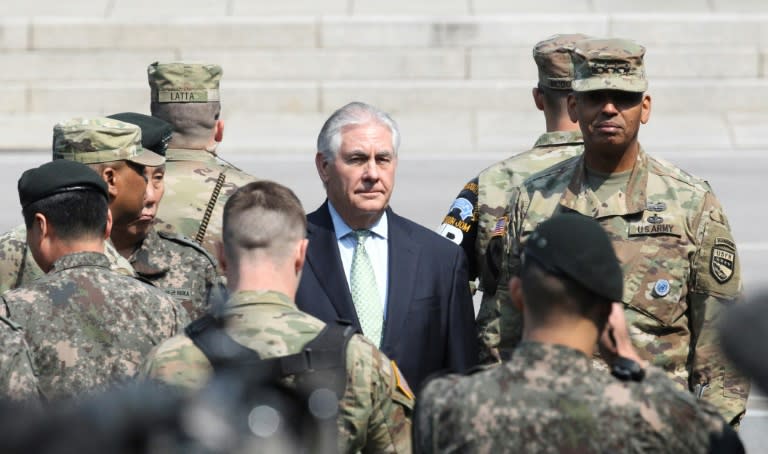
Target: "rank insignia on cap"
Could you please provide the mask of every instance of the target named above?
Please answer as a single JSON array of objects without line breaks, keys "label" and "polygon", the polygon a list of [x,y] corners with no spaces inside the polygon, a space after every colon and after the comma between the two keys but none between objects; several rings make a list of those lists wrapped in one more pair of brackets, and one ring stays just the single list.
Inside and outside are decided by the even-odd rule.
[{"label": "rank insignia on cap", "polygon": [[505,234],[508,221],[508,217],[504,215],[504,217],[498,219],[495,225],[491,236],[495,237],[496,236],[502,236]]},{"label": "rank insignia on cap", "polygon": [[397,366],[394,360],[390,360],[391,365],[396,381],[396,385],[399,391],[410,399],[414,400],[414,394],[410,388],[407,382],[402,375]]},{"label": "rank insignia on cap", "polygon": [[735,269],[736,255],[736,250],[735,245],[731,240],[721,237],[717,237],[711,252],[710,269],[713,276],[721,285],[729,281],[733,275]]},{"label": "rank insignia on cap", "polygon": [[665,279],[660,279],[655,283],[653,291],[655,295],[660,297],[664,297],[668,295],[670,291],[671,287],[669,281]]}]

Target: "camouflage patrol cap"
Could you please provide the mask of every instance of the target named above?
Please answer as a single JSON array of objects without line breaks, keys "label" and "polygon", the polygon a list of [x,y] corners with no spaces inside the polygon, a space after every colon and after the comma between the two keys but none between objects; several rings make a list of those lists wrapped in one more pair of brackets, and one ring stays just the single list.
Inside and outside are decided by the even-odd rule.
[{"label": "camouflage patrol cap", "polygon": [[574,75],[574,70],[571,55],[575,42],[583,40],[589,37],[582,34],[557,34],[537,43],[533,49],[533,57],[538,69],[538,85],[557,90],[571,90],[571,85]]},{"label": "camouflage patrol cap", "polygon": [[645,48],[631,40],[617,39],[588,39],[576,42],[572,55],[575,68],[575,76],[572,86],[573,90],[579,92],[601,90],[617,90],[642,93],[648,89],[643,60]]},{"label": "camouflage patrol cap", "polygon": [[55,125],[53,131],[53,160],[64,159],[85,164],[91,164],[125,160],[147,166],[161,166],[165,161],[164,157],[142,147],[141,140],[141,129],[135,125],[104,117],[95,118],[74,118]]},{"label": "camouflage patrol cap", "polygon": [[160,103],[199,103],[219,101],[219,84],[222,74],[222,69],[219,65],[211,64],[201,64],[177,62],[173,63],[164,63],[154,62],[147,67],[148,79],[151,90],[151,100]]},{"label": "camouflage patrol cap", "polygon": [[594,219],[575,213],[567,213],[554,216],[538,225],[527,241],[524,247],[524,260],[532,259],[552,274],[569,278],[587,289],[611,302],[621,301],[623,293],[623,277],[619,261],[605,230]]},{"label": "camouflage patrol cap", "polygon": [[105,182],[98,173],[81,163],[67,160],[55,160],[33,169],[26,170],[18,181],[18,191],[22,209],[37,201],[59,193],[74,191],[95,191],[108,198],[108,190]]},{"label": "camouflage patrol cap", "polygon": [[162,156],[165,156],[166,150],[172,136],[173,128],[168,122],[158,118],[138,113],[130,112],[124,112],[107,116],[110,118],[138,126],[141,130],[141,142],[143,147],[152,151]]}]

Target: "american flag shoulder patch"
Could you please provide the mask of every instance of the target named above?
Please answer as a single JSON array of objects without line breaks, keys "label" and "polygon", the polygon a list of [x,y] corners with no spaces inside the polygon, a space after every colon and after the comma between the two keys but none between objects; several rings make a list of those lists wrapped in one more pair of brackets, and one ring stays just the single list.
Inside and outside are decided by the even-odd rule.
[{"label": "american flag shoulder patch", "polygon": [[497,220],[491,235],[493,237],[498,236],[502,236],[505,234],[508,222],[508,216],[503,216]]}]

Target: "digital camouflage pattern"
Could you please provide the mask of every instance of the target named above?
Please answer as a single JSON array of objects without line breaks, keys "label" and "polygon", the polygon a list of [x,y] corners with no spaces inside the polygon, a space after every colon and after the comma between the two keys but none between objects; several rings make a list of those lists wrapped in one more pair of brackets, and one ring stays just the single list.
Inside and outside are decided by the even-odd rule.
[{"label": "digital camouflage pattern", "polygon": [[[26,226],[22,224],[11,230],[0,235],[0,294],[12,289],[27,285],[45,274],[36,263],[26,242]],[[129,276],[136,276],[130,263],[118,253],[110,241],[106,241],[104,255],[106,255],[110,263],[110,268],[117,273]]]},{"label": "digital camouflage pattern", "polygon": [[22,327],[6,318],[0,316],[0,361],[0,397],[16,400],[37,400],[39,396],[37,380],[34,374],[30,352],[23,335]]},{"label": "digital camouflage pattern", "polygon": [[[535,143],[532,149],[501,161],[485,169],[465,186],[453,203],[440,229],[440,233],[461,246],[467,255],[470,266],[470,280],[480,276],[480,287],[483,288],[489,272],[485,254],[491,239],[498,242],[507,228],[503,217],[514,188],[520,185],[526,178],[559,162],[579,154],[584,150],[581,131],[556,131],[542,134]],[[476,322],[480,343],[480,364],[499,361],[499,354],[495,347],[499,344],[498,307],[499,298],[505,298],[506,289],[498,295],[484,291]],[[515,325],[520,324],[521,320],[515,319],[508,322]]]},{"label": "digital camouflage pattern", "polygon": [[[721,353],[716,327],[725,310],[740,299],[742,288],[739,260],[726,216],[707,182],[686,173],[669,163],[649,156],[641,149],[629,179],[626,193],[619,191],[606,200],[599,200],[587,184],[583,157],[574,157],[527,179],[510,201],[509,225],[503,250],[504,263],[498,288],[506,287],[508,279],[519,273],[520,253],[528,236],[538,224],[556,213],[574,211],[596,219],[606,230],[613,243],[624,274],[624,303],[632,341],[641,357],[667,372],[683,389],[689,389],[716,406],[728,423],[737,424],[743,415],[750,386],[749,381],[735,371]],[[502,350],[512,348],[521,333],[509,330],[502,322],[500,345]],[[500,306],[502,320],[511,313],[520,313],[506,302]]]},{"label": "digital camouflage pattern", "polygon": [[[339,452],[350,453],[361,452],[401,453],[411,451],[411,413],[413,406],[412,394],[403,379],[390,362],[371,342],[356,334],[348,343],[347,356],[348,381],[344,396],[340,403],[339,430]],[[223,316],[227,319],[226,332],[237,342],[259,353],[263,359],[298,353],[304,345],[318,335],[325,325],[322,321],[298,310],[293,302],[284,294],[268,291],[262,292],[248,291],[235,293],[228,302]],[[140,377],[156,380],[191,390],[198,390],[207,383],[213,371],[206,357],[187,336],[179,335],[165,342],[151,352],[141,370]]]},{"label": "digital camouflage pattern", "polygon": [[149,150],[143,149],[141,141],[141,129],[135,125],[104,117],[88,118],[82,118],[78,117],[56,124],[53,130],[53,160],[62,159],[79,162],[85,164],[92,164],[125,160],[148,166],[157,166],[162,165],[164,161],[163,157]]},{"label": "digital camouflage pattern", "polygon": [[81,252],[63,256],[55,261],[49,273],[24,287],[5,293],[0,312],[24,327],[26,340],[30,347],[41,392],[48,399],[69,397],[104,389],[112,384],[125,381],[133,377],[146,354],[163,340],[174,335],[189,322],[186,312],[164,293],[135,279],[109,271],[109,260],[102,254],[91,252]]},{"label": "digital camouflage pattern", "polygon": [[222,68],[218,65],[177,62],[167,63],[154,62],[147,67],[148,79],[151,90],[151,97],[152,101],[163,103],[208,102],[220,101],[219,85],[222,74]]},{"label": "digital camouflage pattern", "polygon": [[645,378],[640,382],[619,380],[606,373],[592,369],[590,359],[581,352],[564,346],[526,341],[520,344],[510,361],[470,376],[449,375],[429,382],[420,394],[414,417],[414,452],[425,453],[503,452],[540,453],[668,453],[672,454],[709,452],[710,436],[718,437],[727,428],[715,409],[707,404],[699,406],[693,396],[680,390],[662,371],[652,367],[647,369]]},{"label": "digital camouflage pattern", "polygon": [[[218,161],[210,152],[203,150],[168,149],[166,153],[165,194],[157,216],[181,234],[200,243],[211,254],[216,255],[215,243],[221,240],[223,209],[227,199],[240,187],[257,179],[252,176],[236,168]],[[218,196],[214,196],[217,187],[219,187]],[[213,209],[207,214],[209,207]],[[200,232],[204,233],[200,239]],[[207,222],[203,223],[207,217]]]},{"label": "digital camouflage pattern", "polygon": [[587,39],[575,43],[571,56],[574,64],[575,76],[572,85],[572,91],[617,90],[642,93],[646,91],[648,86],[643,63],[645,51],[644,47],[630,40],[616,39]]},{"label": "digital camouflage pattern", "polygon": [[171,232],[160,231],[152,227],[139,248],[128,258],[137,274],[168,294],[184,307],[192,320],[199,318],[206,312],[208,305],[208,297],[210,290],[222,283],[217,273],[217,262],[208,252],[192,240]]}]

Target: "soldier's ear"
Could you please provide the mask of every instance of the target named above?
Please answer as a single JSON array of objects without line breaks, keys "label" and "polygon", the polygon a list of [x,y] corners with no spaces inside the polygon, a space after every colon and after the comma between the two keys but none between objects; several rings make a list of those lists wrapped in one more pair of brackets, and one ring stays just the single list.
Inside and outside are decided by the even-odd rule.
[{"label": "soldier's ear", "polygon": [[575,123],[578,122],[578,118],[576,108],[576,94],[572,92],[567,95],[567,109],[570,120]]},{"label": "soldier's ear", "polygon": [[101,175],[106,184],[107,184],[109,197],[112,201],[117,195],[117,188],[116,186],[117,172],[115,168],[110,166],[104,166],[101,170]]},{"label": "soldier's ear", "polygon": [[223,137],[224,133],[224,120],[222,119],[218,119],[216,120],[215,129],[214,140],[217,142],[222,142]]},{"label": "soldier's ear", "polygon": [[111,214],[111,209],[108,208],[107,212],[106,225],[104,235],[104,239],[106,240],[110,237],[113,223],[112,212]]},{"label": "soldier's ear", "polygon": [[642,109],[641,114],[641,123],[646,125],[649,120],[651,111],[651,98],[649,94],[644,94],[643,99],[641,105]]},{"label": "soldier's ear", "polygon": [[541,90],[537,87],[532,88],[532,94],[534,101],[534,103],[538,110],[543,111],[544,109],[544,103],[543,94]]},{"label": "soldier's ear", "polygon": [[303,239],[297,243],[295,258],[295,262],[294,266],[296,275],[299,276],[303,268],[305,261],[306,255],[309,239]]},{"label": "soldier's ear", "polygon": [[226,258],[224,252],[224,248],[223,243],[220,239],[215,242],[215,247],[216,257],[218,261],[219,265],[223,273],[225,273],[227,264]]},{"label": "soldier's ear", "polygon": [[509,283],[509,290],[510,298],[512,303],[515,308],[522,312],[524,304],[524,298],[522,290],[522,286],[521,281],[519,277],[513,277]]}]

